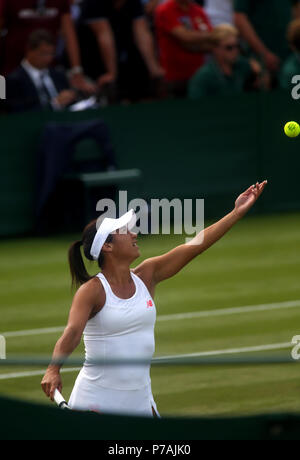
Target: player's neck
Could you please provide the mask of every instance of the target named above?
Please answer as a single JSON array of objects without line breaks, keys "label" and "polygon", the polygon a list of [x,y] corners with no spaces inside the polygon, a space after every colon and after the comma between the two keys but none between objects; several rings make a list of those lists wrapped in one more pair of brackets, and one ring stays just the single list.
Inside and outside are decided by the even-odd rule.
[{"label": "player's neck", "polygon": [[102,270],[102,272],[106,279],[111,283],[115,285],[123,286],[127,284],[132,280],[131,276],[130,267],[127,262],[123,262],[118,261],[118,265],[113,264],[115,263],[110,263],[110,261],[108,261],[105,265]]}]

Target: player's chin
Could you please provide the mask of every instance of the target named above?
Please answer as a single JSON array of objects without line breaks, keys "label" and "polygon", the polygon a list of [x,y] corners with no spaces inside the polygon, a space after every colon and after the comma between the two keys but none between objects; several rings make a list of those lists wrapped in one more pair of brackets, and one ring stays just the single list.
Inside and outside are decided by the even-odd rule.
[{"label": "player's chin", "polygon": [[135,259],[139,257],[140,257],[141,253],[140,254],[140,250],[138,246],[133,246],[132,255]]}]

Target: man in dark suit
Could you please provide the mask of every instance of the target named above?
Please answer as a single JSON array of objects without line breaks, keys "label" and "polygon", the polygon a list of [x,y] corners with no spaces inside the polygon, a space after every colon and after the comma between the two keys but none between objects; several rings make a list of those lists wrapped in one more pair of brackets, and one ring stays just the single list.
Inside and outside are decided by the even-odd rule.
[{"label": "man in dark suit", "polygon": [[13,112],[43,110],[59,110],[63,109],[75,101],[77,96],[75,91],[70,89],[68,81],[63,72],[58,71],[50,67],[55,57],[55,44],[53,38],[50,33],[45,30],[37,30],[31,34],[27,45],[25,57],[19,67],[7,77],[7,102],[9,110]]}]

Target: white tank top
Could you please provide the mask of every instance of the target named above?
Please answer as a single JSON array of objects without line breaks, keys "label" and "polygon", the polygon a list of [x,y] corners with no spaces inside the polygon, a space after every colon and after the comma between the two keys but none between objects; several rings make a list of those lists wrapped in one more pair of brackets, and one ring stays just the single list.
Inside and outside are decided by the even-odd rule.
[{"label": "white tank top", "polygon": [[[102,273],[96,275],[102,283],[106,296],[105,305],[95,317],[88,321],[84,331],[84,337],[86,360],[82,372],[85,377],[102,387],[123,390],[135,390],[147,386],[151,382],[150,375],[150,363],[155,349],[154,328],[156,320],[156,309],[154,301],[142,280],[132,272],[130,272],[136,288],[134,295],[128,299],[121,299],[114,294],[108,282]],[[89,364],[92,360],[100,359],[108,360],[112,359],[142,359],[146,361],[145,365],[138,365],[102,366]]]}]

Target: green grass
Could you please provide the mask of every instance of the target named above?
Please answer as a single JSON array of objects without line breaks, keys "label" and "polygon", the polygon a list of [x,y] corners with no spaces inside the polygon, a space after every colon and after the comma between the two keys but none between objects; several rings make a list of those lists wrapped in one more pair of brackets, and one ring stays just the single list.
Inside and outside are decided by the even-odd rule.
[{"label": "green grass", "polygon": [[[193,262],[174,278],[157,287],[156,300],[158,315],[254,305],[300,299],[300,266],[299,261],[300,239],[300,214],[274,216],[258,216],[244,219],[217,244]],[[231,415],[281,411],[300,411],[300,385],[298,364],[284,365],[185,367],[153,367],[151,375],[154,396],[161,414],[200,415]],[[0,242],[1,262],[0,293],[1,315],[0,334],[4,332],[65,325],[72,297],[66,255],[72,236],[38,239],[12,239]],[[156,331],[156,356],[191,353],[285,342],[290,342],[292,337],[300,334],[300,308],[295,308],[221,316],[157,322]],[[60,334],[48,334],[7,339],[7,356],[50,354]],[[0,393],[18,398],[48,403],[40,389],[41,376],[15,379],[0,380]],[[141,237],[140,247],[144,258],[165,252],[184,241],[178,236]],[[68,398],[77,373],[63,374],[64,392]],[[34,368],[0,366],[0,374],[30,370]],[[83,356],[82,344],[74,355]],[[291,350],[280,352],[288,356]]]}]

